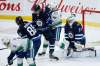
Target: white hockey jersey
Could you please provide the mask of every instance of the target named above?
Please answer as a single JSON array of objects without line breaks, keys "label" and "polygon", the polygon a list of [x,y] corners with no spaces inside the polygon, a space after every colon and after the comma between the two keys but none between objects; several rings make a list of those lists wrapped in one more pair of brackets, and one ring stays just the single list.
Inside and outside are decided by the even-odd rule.
[{"label": "white hockey jersey", "polygon": [[[12,50],[10,51],[25,51],[29,49],[32,49],[32,45],[33,45],[31,40],[30,40],[27,38],[21,39],[23,38],[12,38],[14,39],[9,39],[10,41],[8,47],[10,49]],[[5,41],[3,41],[3,43],[8,43]]]}]

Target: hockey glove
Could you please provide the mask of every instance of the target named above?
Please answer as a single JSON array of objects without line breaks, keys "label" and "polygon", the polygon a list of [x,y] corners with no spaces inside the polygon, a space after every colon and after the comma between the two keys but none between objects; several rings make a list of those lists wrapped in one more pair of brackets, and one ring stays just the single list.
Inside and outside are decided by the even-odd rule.
[{"label": "hockey glove", "polygon": [[8,60],[8,65],[12,65],[13,64],[13,60],[9,59]]},{"label": "hockey glove", "polygon": [[13,57],[15,56],[15,52],[11,51],[11,52],[8,58],[7,57],[8,63],[8,65],[12,65],[13,63]]}]

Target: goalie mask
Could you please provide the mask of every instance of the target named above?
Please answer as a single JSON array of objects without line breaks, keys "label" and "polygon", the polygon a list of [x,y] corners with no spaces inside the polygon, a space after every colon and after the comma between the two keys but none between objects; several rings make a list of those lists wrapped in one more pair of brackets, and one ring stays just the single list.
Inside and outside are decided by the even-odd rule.
[{"label": "goalie mask", "polygon": [[60,13],[57,11],[56,11],[52,13],[51,18],[53,22],[58,22],[60,19]]},{"label": "goalie mask", "polygon": [[19,25],[23,24],[24,23],[22,18],[23,17],[20,16],[16,17],[16,24]]},{"label": "goalie mask", "polygon": [[76,14],[70,14],[72,15],[68,17],[68,21],[74,21],[76,16]]}]

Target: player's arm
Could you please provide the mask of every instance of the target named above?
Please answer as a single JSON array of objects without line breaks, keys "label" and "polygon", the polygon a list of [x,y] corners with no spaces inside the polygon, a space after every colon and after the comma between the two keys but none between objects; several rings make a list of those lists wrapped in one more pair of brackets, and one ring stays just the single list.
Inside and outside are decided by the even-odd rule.
[{"label": "player's arm", "polygon": [[49,25],[50,28],[54,28],[62,23],[61,19],[60,21],[56,22],[53,23]]},{"label": "player's arm", "polygon": [[83,33],[84,33],[82,29],[82,25],[81,24],[77,22],[77,24],[78,32]]},{"label": "player's arm", "polygon": [[25,30],[21,28],[17,30],[17,34],[22,38],[26,38],[27,36],[24,31]]}]

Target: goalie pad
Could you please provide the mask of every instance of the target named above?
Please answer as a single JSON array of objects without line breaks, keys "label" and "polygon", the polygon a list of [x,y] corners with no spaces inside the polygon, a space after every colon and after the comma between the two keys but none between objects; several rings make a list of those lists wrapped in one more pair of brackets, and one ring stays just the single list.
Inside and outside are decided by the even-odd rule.
[{"label": "goalie pad", "polygon": [[88,48],[84,48],[80,51],[73,51],[71,54],[72,57],[96,57],[97,54],[95,48],[94,47],[90,47]]}]

